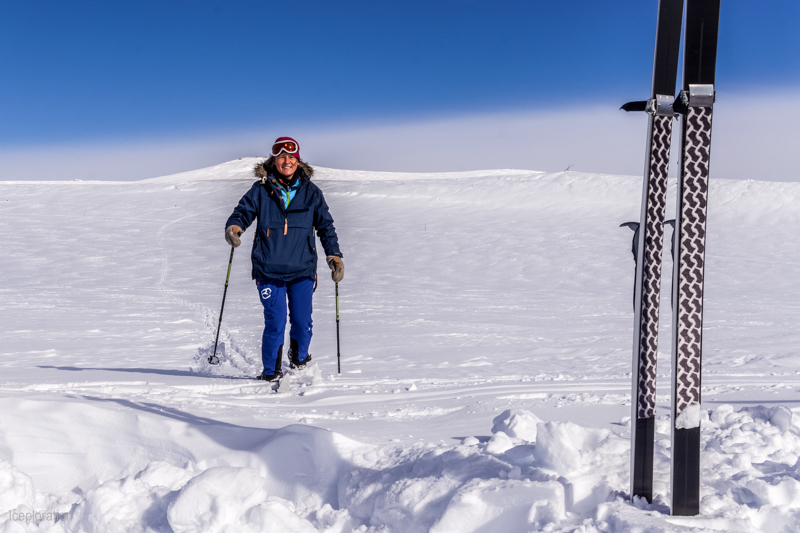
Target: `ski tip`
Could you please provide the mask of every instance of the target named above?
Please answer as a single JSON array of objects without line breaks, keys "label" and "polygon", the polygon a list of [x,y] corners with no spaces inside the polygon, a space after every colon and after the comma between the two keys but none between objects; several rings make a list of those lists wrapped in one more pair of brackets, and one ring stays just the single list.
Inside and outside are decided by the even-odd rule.
[{"label": "ski tip", "polygon": [[218,365],[220,361],[219,357],[212,355],[213,356],[209,356],[208,360],[209,364],[214,365]]},{"label": "ski tip", "polygon": [[621,106],[621,110],[628,112],[638,112],[645,111],[647,107],[647,101],[635,101],[633,102],[629,102]]}]

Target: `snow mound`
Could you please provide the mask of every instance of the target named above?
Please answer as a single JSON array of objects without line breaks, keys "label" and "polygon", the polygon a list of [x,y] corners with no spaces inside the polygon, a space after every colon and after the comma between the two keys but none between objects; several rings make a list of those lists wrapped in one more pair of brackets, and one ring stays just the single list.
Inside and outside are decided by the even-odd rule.
[{"label": "snow mound", "polygon": [[205,471],[190,481],[180,492],[170,506],[167,514],[169,525],[175,533],[187,533],[197,531],[215,533],[232,530],[244,532],[291,532],[303,533],[316,531],[312,524],[297,515],[295,506],[292,502],[269,494],[268,489],[272,486],[255,469],[216,467]]},{"label": "snow mound", "polygon": [[522,533],[558,522],[565,517],[565,503],[564,486],[556,481],[537,482],[525,480],[496,482],[481,480],[468,483],[453,496],[442,517],[430,529],[430,533],[461,533],[467,531],[485,530]]},{"label": "snow mound", "polygon": [[[66,496],[35,491],[31,478],[6,462],[0,462],[0,531],[25,530],[10,511],[65,513],[66,519],[50,524],[48,531],[122,532],[126,531],[223,532],[227,531],[336,532],[456,532],[599,531],[603,532],[709,530],[746,531],[796,531],[800,518],[800,426],[786,407],[750,407],[735,411],[731,405],[722,405],[703,415],[701,517],[669,517],[665,479],[669,460],[668,440],[656,441],[656,491],[653,505],[627,499],[629,440],[612,432],[556,421],[540,422],[535,443],[519,443],[499,430],[489,442],[453,445],[415,444],[407,447],[361,445],[310,426],[291,426],[257,439],[243,432],[238,437],[249,446],[209,460],[199,458],[182,466],[154,460],[137,473],[96,482],[85,491],[78,489]],[[513,418],[505,411],[495,418],[502,422]]]},{"label": "snow mound", "polygon": [[505,411],[493,419],[492,433],[502,432],[509,436],[532,442],[536,442],[537,432],[537,426],[542,420],[530,411],[519,409]]},{"label": "snow mound", "polygon": [[13,465],[5,461],[0,461],[0,515],[21,507],[32,507],[34,503],[34,490],[33,483],[30,477],[20,471]]}]

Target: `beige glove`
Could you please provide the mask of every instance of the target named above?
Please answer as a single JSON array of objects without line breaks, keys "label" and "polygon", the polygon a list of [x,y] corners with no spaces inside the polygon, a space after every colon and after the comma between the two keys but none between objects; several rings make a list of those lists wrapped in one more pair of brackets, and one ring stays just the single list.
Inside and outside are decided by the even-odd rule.
[{"label": "beige glove", "polygon": [[231,225],[226,228],[225,233],[225,239],[229,245],[234,247],[238,247],[241,243],[239,236],[243,233],[243,230],[239,227],[235,225]]},{"label": "beige glove", "polygon": [[342,258],[335,256],[326,256],[326,260],[328,265],[332,271],[332,278],[334,282],[338,283],[343,279],[344,273],[344,266]]}]

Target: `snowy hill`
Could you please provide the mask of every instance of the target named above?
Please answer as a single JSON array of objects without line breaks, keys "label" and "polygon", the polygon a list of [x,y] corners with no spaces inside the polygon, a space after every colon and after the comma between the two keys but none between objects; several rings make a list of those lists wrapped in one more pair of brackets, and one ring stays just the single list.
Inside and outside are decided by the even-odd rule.
[{"label": "snowy hill", "polygon": [[[669,517],[669,276],[665,276],[659,367],[655,503],[627,502],[632,283],[631,232],[618,224],[638,219],[641,177],[503,170],[437,174],[372,173],[319,168],[315,177],[330,205],[345,256],[346,276],[340,285],[342,376],[336,376],[334,290],[323,261],[315,300],[313,354],[324,380],[314,385],[311,371],[294,374],[288,395],[250,378],[260,372],[261,307],[250,275],[248,230],[236,252],[221,336],[225,346],[222,366],[209,368],[204,357],[213,345],[229,250],[223,238],[224,220],[251,183],[255,157],[141,182],[0,182],[0,335],[0,531],[292,531],[448,532],[529,531],[800,531],[800,284],[800,184],[715,180],[710,195],[704,347],[702,517]],[[26,513],[70,512],[56,523],[52,514],[26,518]]]}]

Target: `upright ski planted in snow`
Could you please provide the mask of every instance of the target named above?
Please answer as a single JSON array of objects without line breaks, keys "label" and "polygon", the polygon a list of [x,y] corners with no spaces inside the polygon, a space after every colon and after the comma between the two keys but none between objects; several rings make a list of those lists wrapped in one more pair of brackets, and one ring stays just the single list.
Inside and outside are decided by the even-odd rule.
[{"label": "upright ski planted in snow", "polygon": [[700,402],[705,244],[712,116],[715,93],[714,85],[720,0],[687,0],[684,51],[683,89],[676,109],[682,114],[682,151],[676,215],[676,243],[673,288],[672,399],[672,471],[671,486],[673,515],[691,516],[699,513],[700,455]]},{"label": "upright ski planted in snow", "polygon": [[647,111],[649,116],[647,150],[643,189],[641,220],[639,225],[634,296],[635,317],[632,372],[631,467],[631,494],[652,501],[654,437],[655,429],[655,394],[662,256],[668,170],[673,118],[673,110],[678,64],[683,7],[683,0],[660,0],[658,18],[651,98],[646,101],[629,103],[622,107],[627,111]]}]

